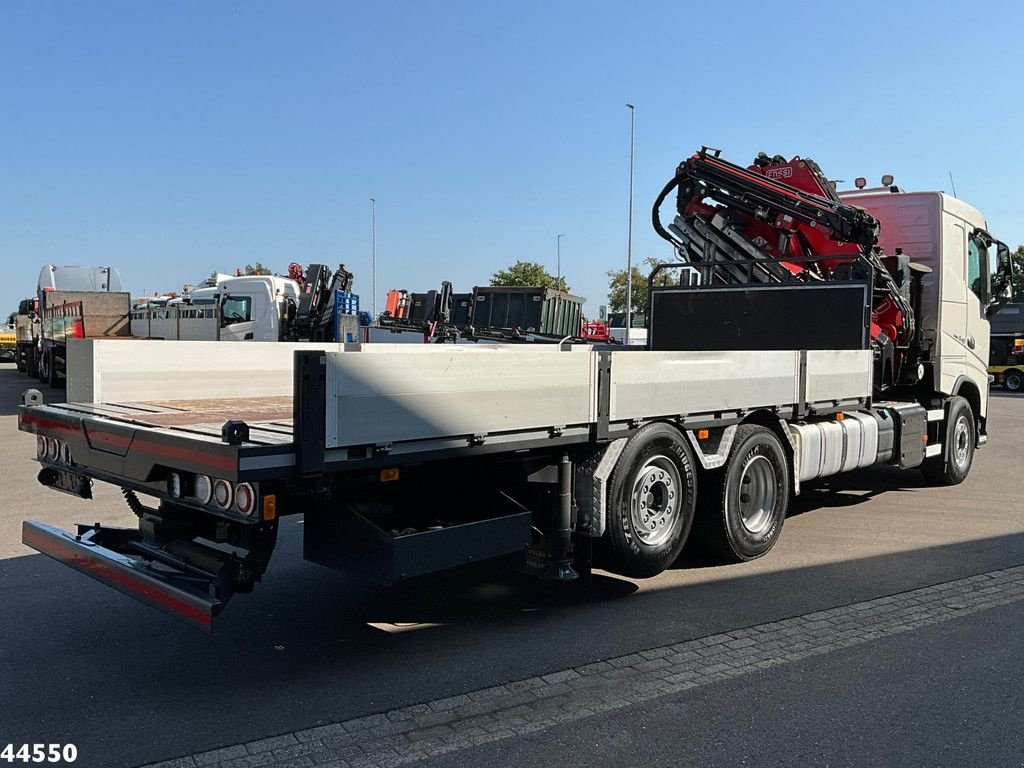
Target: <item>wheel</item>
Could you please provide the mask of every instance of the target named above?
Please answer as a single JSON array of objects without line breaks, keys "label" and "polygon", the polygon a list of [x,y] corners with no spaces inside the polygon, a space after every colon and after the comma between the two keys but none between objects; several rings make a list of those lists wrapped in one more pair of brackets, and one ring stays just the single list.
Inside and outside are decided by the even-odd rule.
[{"label": "wheel", "polygon": [[1024,391],[1024,371],[1014,369],[1004,372],[1003,384],[1006,390],[1013,392],[1020,392]]},{"label": "wheel", "polygon": [[40,383],[49,383],[49,357],[48,353],[44,352],[39,355],[37,369],[37,378]]},{"label": "wheel", "polygon": [[791,491],[791,475],[786,454],[779,438],[770,429],[757,425],[748,424],[738,427],[725,466],[705,483],[698,511],[695,535],[704,549],[728,562],[748,561],[763,556],[776,544],[783,527]]},{"label": "wheel", "polygon": [[967,400],[958,396],[952,396],[948,401],[945,438],[942,454],[925,460],[921,467],[922,473],[929,482],[938,485],[955,485],[964,481],[969,473],[972,465],[976,442],[976,428],[974,414]]},{"label": "wheel", "polygon": [[609,480],[607,535],[610,552],[609,570],[623,575],[643,578],[656,575],[670,566],[682,550],[692,525],[696,503],[695,459],[683,435],[671,425],[656,423],[644,427],[631,438],[624,449]]}]

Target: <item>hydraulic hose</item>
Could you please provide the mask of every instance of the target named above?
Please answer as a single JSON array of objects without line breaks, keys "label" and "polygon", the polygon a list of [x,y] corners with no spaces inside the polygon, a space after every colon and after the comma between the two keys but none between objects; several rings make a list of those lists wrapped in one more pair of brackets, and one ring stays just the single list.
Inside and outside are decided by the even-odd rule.
[{"label": "hydraulic hose", "polygon": [[660,207],[673,189],[677,188],[687,174],[679,172],[666,184],[657,197],[652,208],[652,223],[653,227],[659,236],[676,246],[679,246],[678,240],[671,235],[663,226],[660,219]]}]

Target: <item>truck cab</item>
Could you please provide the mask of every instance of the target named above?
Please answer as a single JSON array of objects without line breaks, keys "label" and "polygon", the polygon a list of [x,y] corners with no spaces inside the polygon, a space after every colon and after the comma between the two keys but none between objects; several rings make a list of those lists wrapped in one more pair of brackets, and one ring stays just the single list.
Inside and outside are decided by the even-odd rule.
[{"label": "truck cab", "polygon": [[905,254],[921,275],[918,315],[918,329],[927,352],[921,363],[923,381],[932,392],[946,396],[960,395],[970,402],[977,421],[979,443],[985,440],[988,397],[989,317],[1005,291],[1000,277],[994,274],[1001,265],[1005,275],[1009,254],[1005,245],[988,234],[985,219],[976,209],[960,200],[940,192],[901,192],[895,186],[878,189],[841,193],[842,201],[864,209],[880,222],[879,246],[888,254]]},{"label": "truck cab", "polygon": [[299,286],[294,280],[271,275],[255,275],[228,279],[220,283],[216,289],[220,297],[222,330],[221,340],[235,340],[278,341],[284,338],[286,321],[289,314],[289,307],[298,304]]}]

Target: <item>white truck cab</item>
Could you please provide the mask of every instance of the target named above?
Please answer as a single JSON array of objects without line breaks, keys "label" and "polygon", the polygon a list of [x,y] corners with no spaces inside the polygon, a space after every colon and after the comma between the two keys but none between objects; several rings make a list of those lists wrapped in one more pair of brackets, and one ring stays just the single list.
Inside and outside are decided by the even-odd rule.
[{"label": "white truck cab", "polygon": [[221,336],[222,340],[242,340],[277,341],[282,339],[283,329],[282,318],[288,318],[288,307],[298,303],[299,287],[295,280],[271,275],[233,277],[216,286],[220,301],[222,323]]},{"label": "white truck cab", "polygon": [[984,441],[988,396],[989,325],[987,313],[992,297],[992,275],[1006,247],[988,234],[985,219],[976,209],[960,200],[940,192],[902,192],[893,187],[841,193],[842,201],[865,209],[880,222],[879,246],[888,254],[904,253],[916,265],[926,267],[929,271],[922,276],[919,327],[931,350],[930,369],[924,374],[936,393],[962,396],[970,402],[977,416],[979,440]]},{"label": "white truck cab", "polygon": [[298,303],[299,286],[294,280],[271,275],[260,275],[220,279],[219,284],[192,290],[187,297],[177,297],[158,304],[152,302],[134,307],[131,313],[132,336],[151,339],[241,341],[278,341],[283,339],[286,325],[281,318],[289,318],[289,306]]}]

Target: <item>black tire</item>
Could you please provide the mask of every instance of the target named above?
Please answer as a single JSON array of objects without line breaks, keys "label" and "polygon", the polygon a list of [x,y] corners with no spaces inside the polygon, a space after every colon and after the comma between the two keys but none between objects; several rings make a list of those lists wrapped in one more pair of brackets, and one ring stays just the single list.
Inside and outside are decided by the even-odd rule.
[{"label": "black tire", "polygon": [[[738,427],[724,468],[705,478],[694,533],[699,543],[707,552],[728,562],[749,561],[765,555],[775,544],[781,534],[791,493],[791,474],[786,453],[779,438],[770,429],[757,425],[748,424]],[[743,489],[756,489],[753,494]]]},{"label": "black tire", "polygon": [[672,426],[661,422],[645,426],[631,438],[623,450],[609,479],[607,534],[609,549],[608,570],[627,576],[643,578],[654,576],[672,565],[683,549],[693,521],[696,504],[696,477],[693,453],[684,436]]},{"label": "black tire", "polygon": [[1003,385],[1006,390],[1011,392],[1018,393],[1024,391],[1024,371],[1014,369],[1004,372]]},{"label": "black tire", "polygon": [[44,352],[39,355],[37,369],[37,378],[39,382],[44,384],[48,383],[49,379],[48,369],[49,369],[49,354]]},{"label": "black tire", "polygon": [[954,396],[949,399],[946,411],[945,430],[942,454],[925,460],[921,467],[922,474],[929,483],[936,485],[956,485],[962,483],[968,475],[972,466],[977,436],[974,414],[967,400],[958,396]]}]

